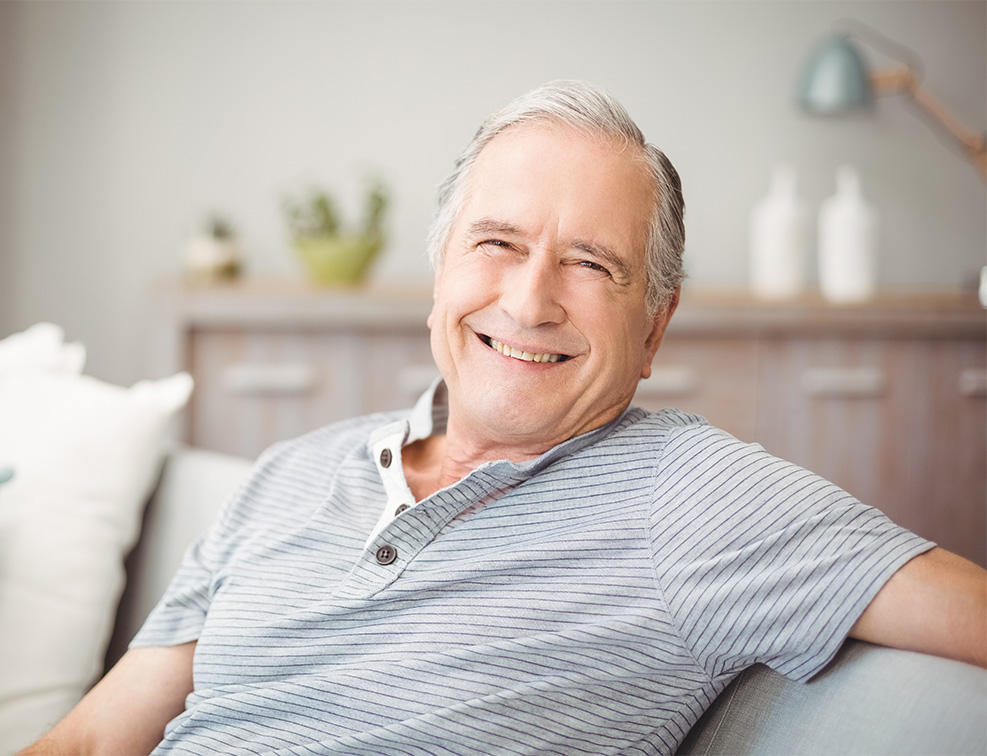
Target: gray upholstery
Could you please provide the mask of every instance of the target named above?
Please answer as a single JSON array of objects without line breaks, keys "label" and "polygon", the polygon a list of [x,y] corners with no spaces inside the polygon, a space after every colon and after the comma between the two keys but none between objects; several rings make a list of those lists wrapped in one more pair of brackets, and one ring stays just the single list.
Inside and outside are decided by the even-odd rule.
[{"label": "gray upholstery", "polygon": [[796,756],[804,754],[915,754],[944,756],[948,754],[987,754],[987,672],[971,665],[849,640],[829,666],[807,684],[794,683],[761,665],[747,670],[721,694],[683,743],[678,754],[717,754],[771,756]]},{"label": "gray upholstery", "polygon": [[107,668],[111,667],[126,650],[127,645],[167,587],[180,562],[186,547],[211,524],[230,495],[249,473],[252,462],[236,457],[191,447],[180,447],[173,450],[166,460],[159,481],[145,513],[140,540],[127,562],[127,581],[106,659]]}]

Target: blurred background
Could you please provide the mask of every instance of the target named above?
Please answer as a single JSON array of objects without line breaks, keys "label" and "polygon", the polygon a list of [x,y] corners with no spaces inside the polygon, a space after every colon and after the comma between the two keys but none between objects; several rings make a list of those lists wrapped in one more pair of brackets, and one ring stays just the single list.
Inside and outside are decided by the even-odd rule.
[{"label": "blurred background", "polygon": [[[389,188],[388,243],[371,272],[372,281],[428,282],[431,274],[422,247],[436,187],[483,117],[509,99],[552,78],[583,78],[604,86],[622,100],[650,140],[667,152],[683,176],[687,205],[689,286],[698,289],[743,289],[747,284],[748,223],[753,206],[767,193],[773,167],[782,161],[794,165],[801,192],[813,210],[834,190],[837,166],[852,162],[881,220],[879,284],[883,290],[970,289],[987,259],[987,207],[984,180],[948,139],[902,98],[883,98],[870,115],[840,119],[814,118],[798,111],[795,100],[799,77],[813,46],[844,19],[857,19],[918,53],[924,65],[924,84],[959,120],[980,132],[987,122],[987,3],[943,0],[899,2],[798,2],[617,0],[489,1],[163,2],[0,2],[0,334],[10,334],[42,319],[57,322],[88,347],[87,373],[125,385],[148,375],[147,343],[156,284],[179,279],[186,241],[211,213],[223,214],[236,229],[244,272],[255,277],[300,277],[305,274],[291,245],[281,203],[297,187],[320,183],[338,194],[345,213],[358,213],[366,176],[379,176]],[[874,66],[893,62],[883,52],[864,46]]]}]

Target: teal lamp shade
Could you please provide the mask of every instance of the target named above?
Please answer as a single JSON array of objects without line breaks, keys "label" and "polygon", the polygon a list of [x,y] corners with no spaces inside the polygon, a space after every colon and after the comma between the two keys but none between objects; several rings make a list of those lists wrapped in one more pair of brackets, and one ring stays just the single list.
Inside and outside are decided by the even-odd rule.
[{"label": "teal lamp shade", "polygon": [[858,48],[843,34],[825,39],[814,52],[804,72],[800,85],[798,99],[803,109],[814,114],[835,115],[873,106],[874,98],[868,77],[867,67]]}]

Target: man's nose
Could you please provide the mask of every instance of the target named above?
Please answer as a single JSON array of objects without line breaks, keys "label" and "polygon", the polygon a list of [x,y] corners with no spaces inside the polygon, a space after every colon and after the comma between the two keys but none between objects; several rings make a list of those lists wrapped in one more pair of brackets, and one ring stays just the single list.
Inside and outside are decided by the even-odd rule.
[{"label": "man's nose", "polygon": [[557,324],[563,322],[566,316],[560,297],[562,286],[560,265],[553,255],[530,255],[522,261],[516,264],[502,280],[502,289],[500,295],[500,307],[522,328],[533,328],[548,324]]}]

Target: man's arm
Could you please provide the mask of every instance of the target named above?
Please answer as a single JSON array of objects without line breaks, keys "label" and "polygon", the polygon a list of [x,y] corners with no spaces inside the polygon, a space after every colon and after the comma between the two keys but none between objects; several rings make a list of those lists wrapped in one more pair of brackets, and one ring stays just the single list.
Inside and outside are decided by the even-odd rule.
[{"label": "man's arm", "polygon": [[60,723],[51,732],[17,756],[41,756],[45,754],[100,754],[104,756],[149,754],[163,738],[165,724],[184,710],[185,699],[192,690],[192,663],[195,641],[177,647],[131,649]]},{"label": "man's arm", "polygon": [[975,564],[940,548],[935,548],[908,562],[887,582],[851,629],[849,636],[874,643],[951,658],[987,667],[987,572]]}]

